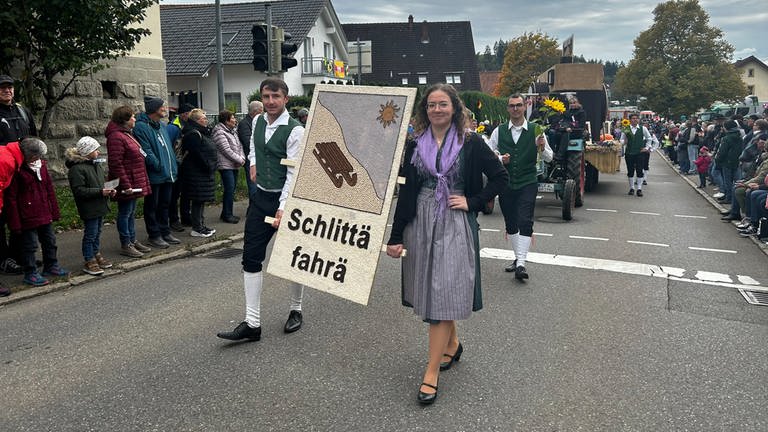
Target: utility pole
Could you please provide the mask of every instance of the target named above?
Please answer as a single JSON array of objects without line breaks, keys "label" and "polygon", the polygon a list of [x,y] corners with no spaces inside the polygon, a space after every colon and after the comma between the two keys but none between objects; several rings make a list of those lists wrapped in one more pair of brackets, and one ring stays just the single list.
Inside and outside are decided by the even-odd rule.
[{"label": "utility pole", "polygon": [[357,48],[357,58],[358,56],[357,62],[358,66],[357,81],[357,85],[362,85],[362,81],[361,77],[362,73],[362,54],[361,45],[363,45],[364,44],[360,42],[359,36],[354,44]]},{"label": "utility pole", "polygon": [[265,3],[265,14],[267,26],[266,29],[267,40],[267,44],[269,48],[268,53],[268,62],[267,75],[272,75],[276,73],[273,62],[273,54],[271,51],[273,35],[272,32],[272,18],[271,3]]},{"label": "utility pole", "polygon": [[216,0],[215,4],[216,14],[215,20],[217,55],[217,77],[218,99],[219,112],[225,109],[224,85],[223,82],[223,51],[221,31],[221,21],[220,0]]}]

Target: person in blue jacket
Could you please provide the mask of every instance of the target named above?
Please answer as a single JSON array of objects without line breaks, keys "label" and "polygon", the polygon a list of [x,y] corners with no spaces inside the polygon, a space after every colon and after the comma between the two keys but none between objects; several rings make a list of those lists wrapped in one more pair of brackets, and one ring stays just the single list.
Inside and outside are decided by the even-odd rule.
[{"label": "person in blue jacket", "polygon": [[137,116],[136,124],[133,130],[134,136],[140,144],[145,157],[146,168],[151,187],[152,193],[144,198],[144,217],[149,244],[154,247],[161,248],[168,248],[170,244],[180,244],[180,240],[174,237],[171,233],[169,221],[169,206],[174,183],[177,179],[178,168],[173,145],[166,128],[160,121],[167,115],[167,109],[164,102],[161,98],[148,96],[144,98],[145,111]]}]

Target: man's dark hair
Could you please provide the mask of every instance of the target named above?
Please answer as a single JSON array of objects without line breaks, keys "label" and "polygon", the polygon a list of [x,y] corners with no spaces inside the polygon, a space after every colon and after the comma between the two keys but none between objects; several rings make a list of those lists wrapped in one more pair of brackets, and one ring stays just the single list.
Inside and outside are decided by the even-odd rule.
[{"label": "man's dark hair", "polygon": [[262,92],[265,88],[271,91],[275,92],[282,91],[284,96],[288,96],[288,87],[284,80],[277,78],[271,77],[264,79],[260,85],[259,91]]}]

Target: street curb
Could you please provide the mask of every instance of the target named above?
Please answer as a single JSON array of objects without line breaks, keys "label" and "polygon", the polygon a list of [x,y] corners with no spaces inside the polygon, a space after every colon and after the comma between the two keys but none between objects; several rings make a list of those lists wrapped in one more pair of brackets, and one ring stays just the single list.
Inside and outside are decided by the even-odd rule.
[{"label": "street curb", "polygon": [[0,307],[38,296],[60,291],[86,284],[90,282],[124,274],[128,272],[169,261],[198,255],[228,246],[244,239],[244,233],[238,233],[227,237],[192,247],[156,254],[147,258],[124,262],[107,270],[100,276],[85,274],[73,276],[66,280],[57,281],[53,279],[51,284],[45,286],[28,288],[14,293],[10,296],[0,298]]},{"label": "street curb", "polygon": [[[659,156],[667,163],[672,170],[686,182],[698,193],[714,207],[720,211],[729,210],[722,206],[719,202],[697,186],[697,185],[686,176],[682,174],[675,168],[673,163],[664,155],[658,152]],[[768,257],[768,245],[754,236],[747,237]],[[730,224],[734,226],[738,225],[739,221],[731,221]]]}]

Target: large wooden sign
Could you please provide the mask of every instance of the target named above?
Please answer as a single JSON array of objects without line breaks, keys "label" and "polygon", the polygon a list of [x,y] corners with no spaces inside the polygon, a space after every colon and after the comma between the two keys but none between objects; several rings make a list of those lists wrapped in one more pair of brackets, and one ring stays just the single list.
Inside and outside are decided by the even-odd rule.
[{"label": "large wooden sign", "polygon": [[295,177],[267,267],[268,273],[362,304],[367,304],[381,250],[414,100],[417,89],[358,86],[317,85],[315,89],[309,118],[296,167]]}]

